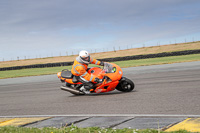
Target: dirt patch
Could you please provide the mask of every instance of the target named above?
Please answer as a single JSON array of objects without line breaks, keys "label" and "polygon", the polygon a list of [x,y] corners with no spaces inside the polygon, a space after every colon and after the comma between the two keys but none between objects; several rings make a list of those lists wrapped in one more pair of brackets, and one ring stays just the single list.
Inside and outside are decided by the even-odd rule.
[{"label": "dirt patch", "polygon": [[[200,49],[200,42],[192,42],[188,43],[184,43],[167,45],[155,46],[152,47],[136,48],[124,50],[115,51],[98,53],[92,53],[91,56],[92,58],[99,59],[106,58],[119,57],[135,55],[152,54],[166,52],[171,52],[178,51],[189,50]],[[19,66],[37,64],[55,63],[58,62],[69,62],[74,60],[77,56],[78,55],[73,55],[75,56],[69,56],[53,57],[37,59],[31,59],[15,61],[8,61],[0,62],[0,68],[4,67]]]}]

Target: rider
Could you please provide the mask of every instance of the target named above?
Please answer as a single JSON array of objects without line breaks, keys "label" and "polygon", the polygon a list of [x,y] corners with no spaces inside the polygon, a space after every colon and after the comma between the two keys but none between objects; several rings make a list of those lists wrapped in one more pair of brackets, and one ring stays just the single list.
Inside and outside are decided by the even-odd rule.
[{"label": "rider", "polygon": [[92,82],[101,83],[102,81],[103,80],[98,78],[98,77],[90,75],[87,71],[88,67],[88,64],[94,64],[104,66],[104,62],[96,60],[97,59],[92,59],[90,56],[90,55],[87,51],[83,50],[79,52],[79,55],[74,62],[73,66],[72,67],[72,71],[71,69],[72,74],[76,76],[77,80],[78,80],[83,83],[90,83]]}]

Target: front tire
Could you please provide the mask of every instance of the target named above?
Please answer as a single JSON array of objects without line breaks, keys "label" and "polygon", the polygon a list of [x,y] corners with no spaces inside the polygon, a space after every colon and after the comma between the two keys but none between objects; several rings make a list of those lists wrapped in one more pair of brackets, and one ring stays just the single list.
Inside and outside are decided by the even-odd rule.
[{"label": "front tire", "polygon": [[127,92],[129,92],[133,90],[135,86],[134,84],[130,79],[123,77],[120,81],[116,88],[118,91]]}]

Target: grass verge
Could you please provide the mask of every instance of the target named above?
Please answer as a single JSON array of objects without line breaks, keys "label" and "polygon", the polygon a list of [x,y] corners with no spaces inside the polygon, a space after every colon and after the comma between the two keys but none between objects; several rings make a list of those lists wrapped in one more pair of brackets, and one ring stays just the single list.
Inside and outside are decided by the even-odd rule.
[{"label": "grass verge", "polygon": [[163,57],[157,58],[143,59],[137,60],[123,61],[113,62],[115,63],[121,67],[123,68],[130,67],[142,66],[155,65],[167,64],[178,63],[185,62],[200,61],[200,54],[194,54],[190,55],[185,55],[179,56]]},{"label": "grass verge", "polygon": [[158,130],[147,129],[143,130],[131,129],[124,128],[126,129],[120,129],[102,128],[95,127],[85,128],[79,128],[77,127],[72,125],[71,127],[59,128],[40,128],[42,129],[37,128],[33,128],[17,127],[0,127],[0,132],[3,133],[190,133],[190,132],[183,130],[181,130],[173,132],[166,132]]},{"label": "grass verge", "polygon": [[[166,57],[156,58],[146,59],[136,60],[122,61],[112,62],[115,63],[121,67],[123,68],[130,67],[143,66],[152,65],[167,64],[185,62],[200,61],[200,54],[195,54],[191,55],[186,55],[180,56]],[[63,66],[61,67],[43,68],[24,69],[19,70],[1,71],[0,74],[0,79],[11,78],[17,77],[34,76],[42,75],[55,74],[63,69],[71,69],[71,66]],[[89,65],[89,67],[92,67],[96,65],[94,65]]]}]

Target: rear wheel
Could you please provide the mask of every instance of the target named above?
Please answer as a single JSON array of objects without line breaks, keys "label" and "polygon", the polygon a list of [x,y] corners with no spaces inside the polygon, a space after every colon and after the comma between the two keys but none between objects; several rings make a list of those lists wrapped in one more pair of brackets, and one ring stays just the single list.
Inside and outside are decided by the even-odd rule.
[{"label": "rear wheel", "polygon": [[123,77],[120,81],[116,88],[118,90],[124,92],[129,92],[133,90],[135,86],[134,84],[130,79]]}]

